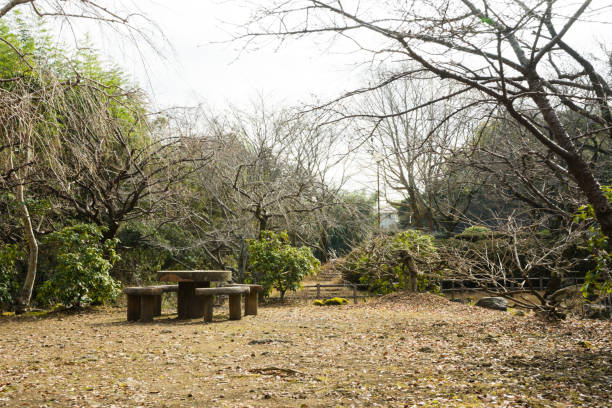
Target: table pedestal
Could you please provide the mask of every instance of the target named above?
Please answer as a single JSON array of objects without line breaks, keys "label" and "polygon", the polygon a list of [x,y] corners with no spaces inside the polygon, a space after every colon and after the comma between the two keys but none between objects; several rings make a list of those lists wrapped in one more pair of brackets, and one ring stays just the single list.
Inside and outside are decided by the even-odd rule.
[{"label": "table pedestal", "polygon": [[205,300],[203,296],[195,296],[195,288],[205,288],[210,287],[210,282],[178,282],[178,294],[177,298],[178,302],[178,319],[186,319],[199,318],[203,317],[205,308]]}]

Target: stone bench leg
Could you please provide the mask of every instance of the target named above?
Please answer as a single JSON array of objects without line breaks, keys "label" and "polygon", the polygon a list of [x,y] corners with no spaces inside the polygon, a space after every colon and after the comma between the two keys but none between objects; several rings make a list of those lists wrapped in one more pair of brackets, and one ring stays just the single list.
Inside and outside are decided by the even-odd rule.
[{"label": "stone bench leg", "polygon": [[156,300],[154,312],[154,316],[161,316],[162,306],[162,295],[157,295],[159,296],[155,296]]},{"label": "stone bench leg", "polygon": [[140,306],[141,302],[140,295],[131,295],[127,294],[127,321],[136,321],[140,319]]},{"label": "stone bench leg", "polygon": [[229,320],[240,320],[242,316],[241,303],[242,294],[229,294]]},{"label": "stone bench leg", "polygon": [[253,290],[251,292],[246,295],[245,304],[245,315],[257,315],[258,309],[258,292]]},{"label": "stone bench leg", "polygon": [[203,299],[204,311],[203,315],[204,317],[204,322],[212,322],[213,318],[213,296],[211,295],[201,295],[203,296],[199,296]]},{"label": "stone bench leg", "polygon": [[178,287],[178,319],[184,319],[199,318],[203,316],[204,310],[203,297],[195,295],[195,288],[203,288],[210,287],[210,282],[179,282]]},{"label": "stone bench leg", "polygon": [[153,295],[140,295],[140,321],[145,322],[149,322],[153,321],[153,317],[155,316],[156,307],[158,303],[157,299],[161,296]]}]

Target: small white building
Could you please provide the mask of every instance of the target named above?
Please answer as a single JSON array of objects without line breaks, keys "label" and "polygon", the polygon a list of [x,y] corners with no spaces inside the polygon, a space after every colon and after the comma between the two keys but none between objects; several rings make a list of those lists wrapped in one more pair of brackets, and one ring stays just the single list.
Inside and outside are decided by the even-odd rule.
[{"label": "small white building", "polygon": [[399,222],[399,218],[397,209],[389,206],[390,207],[385,207],[380,209],[380,225],[382,230],[394,230],[398,228]]}]

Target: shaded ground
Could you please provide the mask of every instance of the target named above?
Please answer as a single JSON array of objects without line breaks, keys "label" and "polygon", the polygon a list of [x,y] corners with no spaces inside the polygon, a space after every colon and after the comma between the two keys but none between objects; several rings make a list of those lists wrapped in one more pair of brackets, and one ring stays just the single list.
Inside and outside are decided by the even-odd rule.
[{"label": "shaded ground", "polygon": [[255,406],[328,407],[332,406],[519,407],[609,407],[612,387],[612,324],[608,322],[571,320],[553,324],[545,324],[533,317],[521,317],[453,303],[432,295],[404,296],[394,295],[375,302],[337,307],[320,307],[297,305],[261,307],[259,316],[249,316],[240,321],[224,321],[226,308],[217,308],[216,323],[204,324],[198,320],[177,323],[173,315],[164,315],[152,324],[126,323],[124,309],[102,309],[79,314],[59,314],[48,317],[0,317],[0,406],[228,406]]}]

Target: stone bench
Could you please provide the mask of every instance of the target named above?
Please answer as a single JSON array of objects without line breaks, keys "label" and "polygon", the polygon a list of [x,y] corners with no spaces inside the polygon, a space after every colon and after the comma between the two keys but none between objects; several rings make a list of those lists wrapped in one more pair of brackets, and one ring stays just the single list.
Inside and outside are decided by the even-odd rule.
[{"label": "stone bench", "polygon": [[241,309],[241,298],[243,294],[250,294],[250,288],[246,286],[221,286],[223,287],[207,288],[195,288],[195,296],[202,296],[204,300],[204,322],[211,322],[213,314],[213,295],[229,295],[229,316],[230,320],[240,320],[242,316]]},{"label": "stone bench", "polygon": [[163,292],[163,288],[151,287],[128,287],[123,290],[127,297],[127,321],[135,321],[139,320],[144,322],[148,322],[152,321],[156,311],[156,305]]},{"label": "stone bench", "polygon": [[[162,288],[163,293],[170,293],[172,292],[177,293],[178,291],[178,285],[157,285],[155,286],[151,286],[157,288]],[[162,297],[161,295],[157,297],[156,302],[154,316],[161,316],[162,302]]]},{"label": "stone bench", "polygon": [[138,287],[128,287],[123,290],[127,297],[127,321],[135,321],[139,320],[144,322],[148,322],[152,321],[154,316],[161,316],[161,308],[162,294],[169,292],[178,292],[178,285],[158,285],[160,286]]},{"label": "stone bench", "polygon": [[245,315],[257,315],[258,311],[258,298],[259,294],[263,289],[263,285],[253,284],[230,284],[225,287],[248,287],[250,292],[247,292],[245,299]]}]

